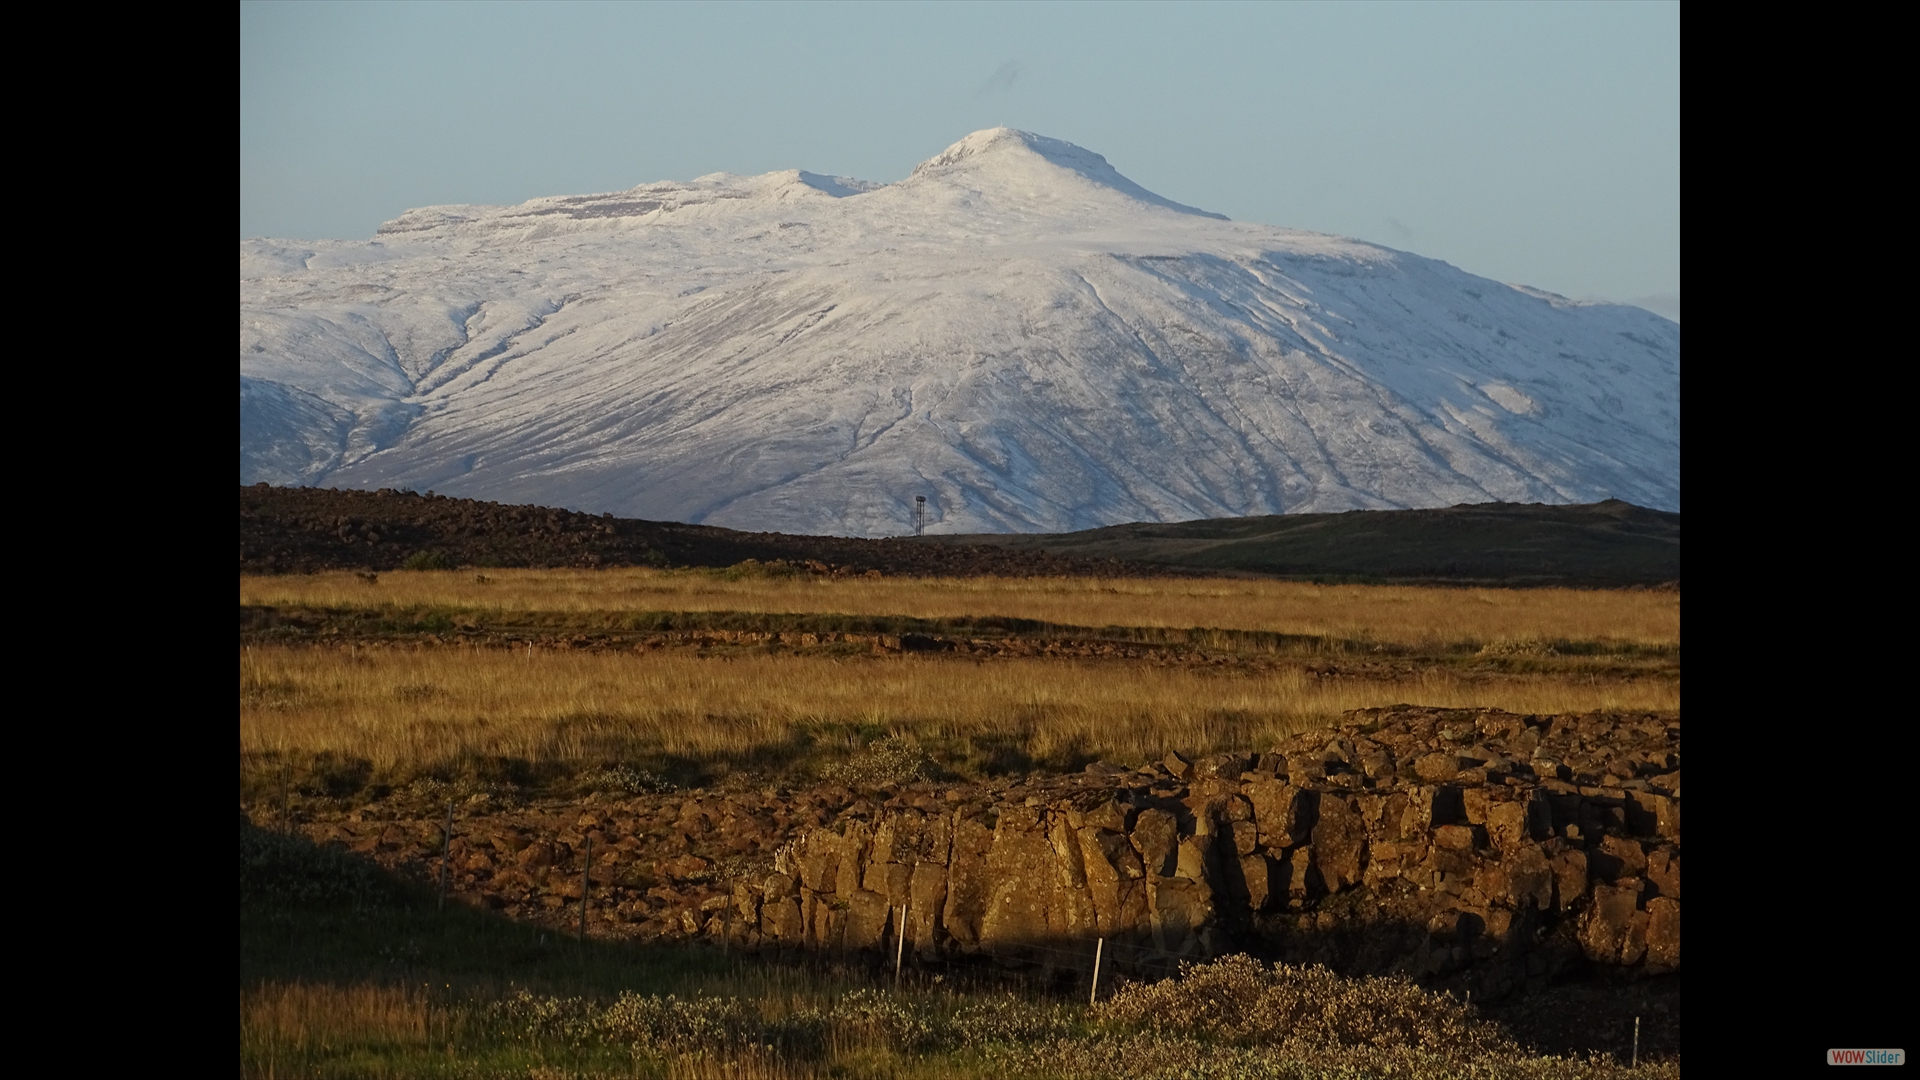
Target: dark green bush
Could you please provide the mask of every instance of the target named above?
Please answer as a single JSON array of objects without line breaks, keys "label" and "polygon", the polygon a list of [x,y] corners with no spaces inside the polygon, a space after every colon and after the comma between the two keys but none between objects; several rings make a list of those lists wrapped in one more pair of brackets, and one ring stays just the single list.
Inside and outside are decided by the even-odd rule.
[{"label": "dark green bush", "polygon": [[300,788],[303,794],[336,798],[344,798],[355,794],[363,789],[372,776],[373,770],[372,762],[365,758],[323,750],[312,759]]}]

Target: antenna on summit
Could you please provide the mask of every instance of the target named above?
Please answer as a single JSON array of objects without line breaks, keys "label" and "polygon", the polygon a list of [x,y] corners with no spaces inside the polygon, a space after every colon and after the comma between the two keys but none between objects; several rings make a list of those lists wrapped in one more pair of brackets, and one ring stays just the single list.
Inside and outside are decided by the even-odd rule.
[{"label": "antenna on summit", "polygon": [[923,535],[925,520],[926,497],[922,495],[915,496],[914,520],[915,536]]}]

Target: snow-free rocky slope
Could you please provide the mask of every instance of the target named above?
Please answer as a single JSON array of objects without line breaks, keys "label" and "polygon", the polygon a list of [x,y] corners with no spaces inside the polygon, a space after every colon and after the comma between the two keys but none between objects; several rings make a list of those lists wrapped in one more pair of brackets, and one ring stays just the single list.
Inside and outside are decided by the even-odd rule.
[{"label": "snow-free rocky slope", "polygon": [[1477,277],[1437,261],[1343,238],[1229,221],[1146,192],[1088,150],[1023,131],[978,131],[890,186],[793,171],[750,177],[721,174],[601,195],[541,198],[515,207],[443,206],[407,212],[367,242],[241,242],[241,483],[432,489],[445,494],[757,530],[873,536],[911,532],[920,494],[928,533],[1060,531],[1126,522],[1487,502],[1592,502],[1611,497],[1666,510],[1679,509],[1679,325],[1634,307],[1586,304]]}]

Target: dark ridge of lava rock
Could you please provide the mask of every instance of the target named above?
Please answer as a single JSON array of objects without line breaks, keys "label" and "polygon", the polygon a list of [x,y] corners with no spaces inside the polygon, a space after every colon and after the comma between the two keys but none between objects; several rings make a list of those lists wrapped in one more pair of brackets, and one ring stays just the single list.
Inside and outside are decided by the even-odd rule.
[{"label": "dark ridge of lava rock", "polygon": [[825,574],[945,577],[1184,576],[1181,570],[1100,557],[1069,556],[980,545],[923,544],[901,539],[867,539],[740,532],[716,527],[622,519],[551,508],[506,505],[388,489],[369,491],[283,487],[258,484],[240,488],[240,572],[245,573],[303,573],[344,569],[382,571],[417,566],[497,568],[620,567],[727,567],[750,561],[787,563],[803,571]]}]

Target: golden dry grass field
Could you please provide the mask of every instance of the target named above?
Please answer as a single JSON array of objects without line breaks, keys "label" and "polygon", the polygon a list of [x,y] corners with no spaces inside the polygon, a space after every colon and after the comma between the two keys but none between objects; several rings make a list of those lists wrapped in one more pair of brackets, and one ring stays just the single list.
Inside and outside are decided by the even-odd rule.
[{"label": "golden dry grass field", "polygon": [[[964,777],[1237,750],[1259,750],[1355,708],[1406,703],[1540,713],[1680,710],[1678,593],[1344,586],[1224,579],[837,579],[735,571],[575,570],[242,576],[239,717],[243,805],[275,822],[357,814],[374,804],[441,807],[450,798],[596,797],[614,773],[683,785],[808,784],[905,746]],[[389,883],[338,910],[311,899],[313,883],[357,858],[242,822],[242,1076],[849,1077],[1291,1075],[1328,1067],[1371,1073],[1390,1055],[1395,1076],[1677,1077],[1678,1060],[1635,1069],[1498,1047],[1449,1050],[1356,1048],[1233,1047],[1134,1029],[1072,999],[928,986],[885,992],[859,971],[796,969],[690,947],[550,939],[544,929]],[[892,651],[855,642],[810,648],[636,631],[569,648],[571,630],[649,613],[716,617],[629,623],[720,626],[719,613],[1030,620],[1023,643],[1121,641],[1118,655]],[[542,627],[539,646],[486,628]],[[1452,1017],[1453,998],[1434,993],[1420,1007]],[[1283,647],[1248,635],[1299,635]]]},{"label": "golden dry grass field", "polygon": [[957,750],[1012,737],[1036,760],[1089,755],[1139,763],[1178,749],[1186,753],[1264,745],[1355,708],[1405,702],[1446,707],[1496,707],[1528,714],[1602,709],[1678,710],[1678,680],[1520,675],[1493,680],[1445,670],[1387,679],[1321,679],[1297,667],[1257,673],[1077,660],[1017,659],[985,663],[918,657],[836,659],[805,656],[702,657],[683,653],[521,653],[502,650],[348,650],[262,647],[241,657],[241,741],[243,752],[332,752],[369,757],[381,770],[441,766],[473,755],[583,764],[665,754],[700,759],[765,760],[804,741],[886,732]]},{"label": "golden dry grass field", "polygon": [[448,607],[503,611],[719,611],[885,615],[931,618],[1003,616],[1085,627],[1121,626],[1255,630],[1413,645],[1506,639],[1616,641],[1647,645],[1678,645],[1681,605],[1678,592],[1335,585],[1235,579],[934,579],[741,576],[730,581],[724,571],[612,570],[388,571],[371,584],[352,572],[240,577],[240,604],[333,607]]},{"label": "golden dry grass field", "polygon": [[[1338,586],[1243,580],[853,579],[740,577],[697,571],[610,570],[453,572],[386,573],[372,583],[350,573],[241,579],[242,605],[495,612],[618,611],[829,613],[937,618],[1005,616],[1087,627],[1216,628],[1324,636],[1416,650],[1410,662],[1357,667],[1332,678],[1301,661],[1206,665],[1057,657],[980,659],[924,655],[828,655],[737,650],[610,651],[254,645],[240,656],[240,735],[243,758],[298,759],[323,752],[368,760],[383,777],[456,772],[477,759],[504,758],[567,771],[609,763],[696,763],[706,776],[744,769],[803,774],[882,735],[909,736],[957,769],[1069,766],[1095,757],[1134,764],[1178,750],[1256,749],[1354,708],[1405,703],[1542,713],[1612,709],[1678,711],[1678,593]],[[1671,658],[1648,665],[1536,665],[1532,670],[1460,661],[1425,663],[1416,651],[1514,641],[1579,641],[1604,654],[1607,647],[1671,649]]]}]

